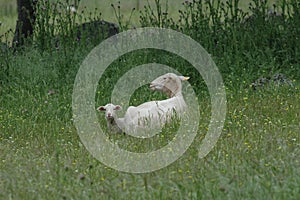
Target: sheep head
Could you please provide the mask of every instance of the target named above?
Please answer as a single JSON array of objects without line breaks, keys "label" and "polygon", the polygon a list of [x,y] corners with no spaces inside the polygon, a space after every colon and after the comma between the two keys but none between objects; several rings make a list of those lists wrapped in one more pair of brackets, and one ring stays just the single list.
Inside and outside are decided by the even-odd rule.
[{"label": "sheep head", "polygon": [[179,76],[173,73],[167,73],[157,78],[153,81],[150,84],[150,89],[166,93],[169,97],[172,97],[181,94],[181,90],[182,84],[181,86],[181,81],[185,81],[189,79],[189,77],[181,76]]},{"label": "sheep head", "polygon": [[110,103],[108,104],[104,105],[106,106],[101,106],[96,109],[100,111],[105,111],[105,118],[108,120],[114,120],[116,116],[115,113],[116,110],[120,110],[123,108],[119,105],[115,105]]}]

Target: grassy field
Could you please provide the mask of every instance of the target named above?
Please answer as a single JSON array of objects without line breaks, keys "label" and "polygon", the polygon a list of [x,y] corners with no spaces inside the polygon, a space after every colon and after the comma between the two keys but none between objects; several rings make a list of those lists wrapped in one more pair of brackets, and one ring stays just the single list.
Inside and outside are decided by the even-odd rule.
[{"label": "grassy field", "polygon": [[[128,53],[111,64],[99,81],[95,100],[97,106],[108,103],[112,89],[120,77],[133,67],[147,63],[156,62],[170,66],[183,74],[191,77],[189,81],[198,97],[200,110],[199,131],[191,146],[182,157],[166,168],[146,174],[135,174],[120,172],[108,167],[93,157],[83,145],[73,124],[72,111],[72,96],[74,80],[80,65],[92,48],[97,45],[83,41],[76,43],[72,40],[72,35],[67,33],[61,46],[52,46],[51,28],[59,31],[60,27],[68,23],[68,15],[57,26],[39,23],[32,42],[15,51],[8,49],[1,51],[0,58],[0,199],[279,199],[300,199],[300,94],[299,13],[294,12],[286,16],[285,21],[269,18],[262,5],[252,9],[259,17],[253,19],[254,24],[246,24],[242,14],[236,11],[228,15],[229,10],[215,10],[221,15],[214,15],[212,11],[204,12],[191,4],[186,4],[181,8],[183,12],[176,17],[186,22],[172,22],[170,15],[166,20],[158,21],[143,10],[143,19],[136,21],[137,26],[154,26],[172,28],[190,36],[201,44],[212,56],[221,73],[226,87],[227,103],[227,112],[225,124],[221,136],[212,151],[203,159],[198,159],[198,149],[207,132],[211,113],[210,95],[199,73],[186,61],[179,57],[169,53],[151,49]],[[154,139],[143,141],[125,135],[111,135],[110,140],[125,149],[136,152],[145,152],[164,145],[173,137],[171,127]],[[283,85],[278,87],[273,85],[254,90],[249,86],[254,80],[282,72],[293,82],[293,86]],[[163,95],[150,91],[146,85],[137,90],[131,97],[131,104],[135,105],[153,99],[165,98]],[[121,7],[127,10],[137,6],[135,0],[127,3],[121,2]],[[104,114],[97,113],[100,125],[105,128]],[[112,19],[111,10],[103,12],[103,19]],[[0,5],[11,5],[13,11],[15,5],[8,1],[1,0]],[[298,1],[292,1],[288,6],[295,9]],[[98,1],[81,1],[89,6]],[[40,29],[44,25],[48,25],[49,29]],[[16,16],[12,14],[10,19]]]}]

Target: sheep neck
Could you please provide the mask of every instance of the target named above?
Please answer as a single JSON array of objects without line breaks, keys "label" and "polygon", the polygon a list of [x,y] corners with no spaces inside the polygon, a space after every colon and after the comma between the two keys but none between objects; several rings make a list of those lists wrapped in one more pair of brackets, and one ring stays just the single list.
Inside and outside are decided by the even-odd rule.
[{"label": "sheep neck", "polygon": [[115,125],[116,123],[115,118],[109,118],[111,119],[107,119],[108,123],[112,125]]},{"label": "sheep neck", "polygon": [[177,96],[182,96],[181,89],[181,83],[179,83],[181,82],[177,83],[174,89],[170,90],[167,91],[167,94],[169,98],[171,98]]}]

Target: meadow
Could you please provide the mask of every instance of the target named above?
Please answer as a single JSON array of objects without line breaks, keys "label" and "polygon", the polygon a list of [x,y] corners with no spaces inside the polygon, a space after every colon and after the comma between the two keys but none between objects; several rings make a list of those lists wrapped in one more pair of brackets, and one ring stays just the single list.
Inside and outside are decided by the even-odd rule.
[{"label": "meadow", "polygon": [[[296,199],[300,199],[300,83],[300,12],[300,5],[297,0],[285,1],[266,1],[253,0],[246,4],[237,0],[221,1],[186,1],[182,4],[175,4],[172,0],[166,12],[165,1],[154,0],[149,6],[143,7],[141,3],[132,20],[128,22],[132,8],[137,6],[137,1],[121,1],[120,8],[115,3],[115,10],[96,12],[93,1],[80,1],[81,12],[77,14],[63,11],[64,3],[58,4],[61,13],[53,13],[53,4],[45,2],[38,8],[46,8],[42,12],[38,12],[34,37],[19,49],[3,48],[0,55],[0,199]],[[134,174],[117,171],[101,163],[90,154],[82,143],[73,122],[72,109],[72,96],[75,77],[82,62],[93,48],[98,44],[90,40],[74,41],[72,30],[76,23],[101,19],[116,22],[122,31],[135,27],[153,27],[170,28],[186,34],[198,42],[210,53],[222,76],[226,88],[227,104],[226,120],[220,138],[211,152],[203,159],[198,158],[198,150],[207,132],[211,114],[210,94],[200,74],[185,60],[171,53],[153,49],[147,49],[131,52],[114,61],[106,70],[99,81],[95,101],[97,106],[110,102],[111,91],[120,77],[133,67],[143,64],[154,62],[170,66],[184,75],[191,77],[189,81],[198,98],[200,114],[198,133],[189,149],[174,163],[160,170],[143,174]],[[132,152],[147,152],[165,145],[175,136],[176,124],[172,124],[154,138],[143,141],[126,135],[107,135],[112,142]],[[129,100],[133,106],[149,100],[167,98],[163,95],[149,90],[148,85],[144,85],[136,90]],[[250,86],[253,81],[263,77],[269,77],[280,73],[284,74],[293,82],[292,86],[285,84],[280,85],[270,84],[255,90]],[[12,31],[6,32],[8,27],[14,27],[16,13],[12,15],[1,28],[1,40],[11,46]],[[105,120],[102,113],[97,113],[99,124],[105,129]],[[56,41],[59,34],[63,34],[64,40],[57,45]],[[15,4],[1,19],[13,12]],[[70,28],[63,32],[65,26]]]}]

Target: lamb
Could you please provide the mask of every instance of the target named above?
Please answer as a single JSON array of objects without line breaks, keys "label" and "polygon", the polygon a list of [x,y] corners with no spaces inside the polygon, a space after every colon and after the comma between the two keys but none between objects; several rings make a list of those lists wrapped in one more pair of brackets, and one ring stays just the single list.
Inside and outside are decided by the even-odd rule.
[{"label": "lamb", "polygon": [[123,108],[119,105],[115,105],[111,103],[104,105],[97,108],[98,111],[105,111],[105,117],[107,122],[107,126],[110,132],[122,133],[123,123],[124,119],[122,118],[118,118],[115,111],[120,110]]}]

